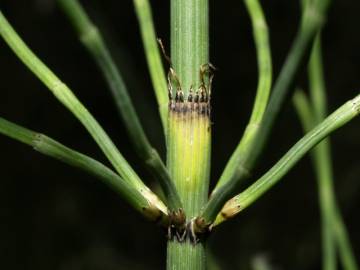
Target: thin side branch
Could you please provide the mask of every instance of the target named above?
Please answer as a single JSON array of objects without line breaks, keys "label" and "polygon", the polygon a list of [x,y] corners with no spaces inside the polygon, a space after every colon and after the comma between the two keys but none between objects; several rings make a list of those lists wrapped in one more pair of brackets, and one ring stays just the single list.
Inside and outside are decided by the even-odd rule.
[{"label": "thin side branch", "polygon": [[347,123],[355,117],[360,114],[360,94],[353,99],[347,102],[339,108],[309,132],[300,140],[265,174],[241,193],[230,200],[225,204],[223,208],[217,216],[216,220],[214,222],[215,215],[213,209],[217,206],[211,204],[211,199],[204,211],[202,217],[207,223],[211,223],[214,221],[213,226],[215,226],[239,213],[241,211],[245,209],[258,199],[283,177],[301,158],[323,139],[342,126]]},{"label": "thin side branch", "polygon": [[212,194],[206,210],[210,216],[216,215],[226,201],[237,191],[238,183],[247,178],[248,178],[267,141],[268,136],[285,98],[296,73],[298,71],[300,64],[304,57],[306,51],[310,45],[319,29],[321,28],[325,20],[324,18],[329,4],[328,0],[317,0],[309,2],[303,13],[301,23],[297,34],[285,62],[275,83],[266,109],[258,131],[253,141],[254,143],[248,146],[248,149],[239,161],[237,166],[233,166],[232,174],[227,176],[228,179],[225,184],[218,188],[216,192]]},{"label": "thin side branch", "polygon": [[[212,196],[217,192],[220,187],[232,179],[232,177],[241,165],[243,159],[248,155],[260,126],[267,105],[271,87],[272,75],[272,63],[268,29],[265,17],[259,1],[255,0],[244,0],[252,22],[253,31],[257,52],[257,57],[259,73],[259,77],[255,101],[249,122],[239,143],[236,149],[232,155],[225,168],[215,188],[212,192]],[[237,180],[241,180],[239,177]]]},{"label": "thin side branch", "polygon": [[[331,172],[329,140],[325,139],[311,151],[313,162],[316,169],[318,184],[318,194],[320,207],[321,219],[322,249],[323,253],[322,260],[322,269],[327,270],[334,270],[336,265],[336,255],[335,238],[332,230],[333,222],[333,216],[332,214],[334,205],[336,204],[332,181],[332,170]],[[301,90],[297,90],[294,95],[293,101],[305,132],[310,131],[316,123],[313,111],[305,94]]]},{"label": "thin side branch", "polygon": [[33,147],[33,149],[45,155],[52,157],[72,166],[76,167],[96,177],[115,191],[127,202],[135,209],[147,218],[151,220],[163,223],[165,225],[167,222],[167,210],[163,203],[153,194],[148,190],[138,190],[104,165],[94,159],[65,146],[43,134],[38,133],[17,125],[2,118],[0,118],[0,133],[11,138]]},{"label": "thin side branch", "polygon": [[116,147],[104,130],[86,108],[77,98],[69,88],[39,59],[27,46],[15,31],[0,11],[0,34],[9,46],[23,63],[40,79],[63,105],[71,111],[87,130],[99,146],[103,152],[123,179],[139,190],[147,188]]},{"label": "thin side branch", "polygon": [[250,170],[251,170],[259,156],[265,146],[273,125],[287,95],[294,78],[297,73],[307,51],[311,45],[316,35],[324,24],[326,15],[330,2],[329,0],[316,0],[312,1],[308,1],[304,8],[302,15],[300,27],[287,57],[278,77],[275,82],[265,114],[262,124],[256,138],[256,144],[253,145],[251,152],[251,156],[244,162],[244,166]]},{"label": "thin side branch", "polygon": [[141,32],[142,39],[152,82],[156,96],[165,136],[167,133],[167,128],[168,106],[168,94],[166,78],[164,70],[161,59],[161,57],[156,35],[153,21],[151,8],[150,4],[148,0],[133,0]]},{"label": "thin side branch", "polygon": [[[336,250],[338,247],[341,263],[345,269],[358,269],[355,257],[351,247],[349,237],[336,200],[334,185],[334,180],[332,168],[330,143],[330,139],[324,139],[312,152],[312,159],[318,182],[320,209],[321,209],[322,229],[323,261],[323,269],[336,269]],[[325,118],[327,109],[327,102],[323,70],[321,46],[321,35],[319,33],[314,43],[311,54],[308,68],[310,91],[311,103],[303,92],[296,92],[294,96],[294,103],[304,130],[304,132],[308,132],[315,124],[320,122]],[[312,111],[314,113],[303,113]]]},{"label": "thin side branch", "polygon": [[116,106],[125,125],[129,136],[137,154],[144,162],[149,170],[159,182],[163,190],[167,200],[168,206],[171,210],[177,210],[182,208],[181,201],[174,184],[170,178],[169,174],[158,153],[150,144],[148,139],[143,129],[128,93],[128,91],[121,75],[112,58],[100,32],[90,19],[83,8],[77,0],[58,0],[59,4],[69,18],[71,22],[78,34],[82,43],[88,50],[100,68],[104,75],[111,90]]},{"label": "thin side branch", "polygon": [[[314,166],[316,170],[319,188],[320,206],[322,214],[322,231],[324,256],[323,257],[323,269],[331,269],[335,264],[335,247],[337,246],[339,250],[340,260],[344,269],[353,270],[359,269],[354,255],[346,228],[335,198],[335,194],[333,184],[334,180],[331,168],[330,153],[330,143],[328,139],[324,139],[312,152],[312,158]],[[297,112],[305,132],[309,132],[316,122],[313,111],[319,110],[319,108],[312,110],[311,108],[311,104],[304,93],[300,90],[297,90],[294,95],[293,100]]]}]

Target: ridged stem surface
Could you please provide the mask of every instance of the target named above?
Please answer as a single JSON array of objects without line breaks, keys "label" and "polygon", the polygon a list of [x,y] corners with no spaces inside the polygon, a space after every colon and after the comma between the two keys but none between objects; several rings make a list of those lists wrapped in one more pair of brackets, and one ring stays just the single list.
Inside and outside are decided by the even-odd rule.
[{"label": "ridged stem surface", "polygon": [[206,269],[205,246],[201,243],[202,244],[193,245],[189,242],[181,243],[174,241],[168,243],[168,247],[167,270],[177,270],[181,269],[185,270],[197,270]]},{"label": "ridged stem surface", "polygon": [[[210,129],[210,92],[209,85],[206,86],[202,83],[209,83],[208,73],[201,76],[201,71],[204,66],[209,63],[208,50],[208,0],[171,0],[171,65],[174,71],[173,78],[178,83],[172,86],[169,110],[168,135],[167,139],[168,153],[168,169],[178,191],[184,207],[187,223],[200,214],[201,209],[207,201],[209,181],[211,136]],[[167,269],[176,270],[202,270],[206,268],[205,253],[205,244],[202,240],[196,244],[189,238],[189,230],[184,241],[180,242],[176,237],[168,241],[167,262]]]}]

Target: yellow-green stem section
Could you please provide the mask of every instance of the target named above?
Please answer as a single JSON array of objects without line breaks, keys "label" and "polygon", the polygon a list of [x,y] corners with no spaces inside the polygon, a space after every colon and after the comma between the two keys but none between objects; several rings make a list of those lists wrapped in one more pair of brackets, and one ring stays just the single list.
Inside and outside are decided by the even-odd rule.
[{"label": "yellow-green stem section", "polygon": [[[170,101],[169,116],[167,139],[168,169],[180,195],[188,222],[199,214],[201,209],[207,201],[208,193],[210,162],[210,130],[208,94],[210,89],[203,89],[200,73],[201,66],[209,63],[209,27],[208,0],[170,0],[171,14],[171,58],[172,66],[177,76],[179,85],[173,85],[172,96],[176,98]],[[189,239],[181,243],[175,239],[168,242],[167,261],[167,270],[205,270],[205,254],[204,243],[191,244]],[[203,78],[206,83],[209,78]]]},{"label": "yellow-green stem section", "polygon": [[209,103],[189,102],[177,102],[173,101],[170,107],[169,117],[168,146],[168,166],[170,174],[175,184],[183,203],[184,209],[188,220],[198,215],[202,206],[206,203],[208,194],[209,179],[211,134],[210,130],[209,107]]},{"label": "yellow-green stem section", "polygon": [[[211,142],[210,121],[209,117],[210,113],[210,107],[208,102],[171,101],[169,110],[168,137],[168,165],[169,171],[182,200],[184,209],[188,222],[193,218],[199,215],[201,209],[207,201],[208,194],[210,163],[210,148]],[[168,242],[167,257],[167,269],[176,270],[186,270],[190,269],[203,270],[206,264],[204,242],[195,244],[191,243],[188,236],[184,242],[180,242],[175,238]]]}]

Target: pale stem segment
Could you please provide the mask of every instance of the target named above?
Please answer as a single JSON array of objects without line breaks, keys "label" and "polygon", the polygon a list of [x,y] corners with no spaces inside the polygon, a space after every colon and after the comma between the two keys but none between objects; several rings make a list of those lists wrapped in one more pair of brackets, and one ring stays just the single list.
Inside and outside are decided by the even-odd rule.
[{"label": "pale stem segment", "polygon": [[201,209],[207,201],[209,181],[211,136],[210,127],[210,78],[204,68],[209,63],[208,54],[209,50],[208,25],[208,0],[170,0],[171,10],[171,52],[172,72],[169,84],[170,99],[167,150],[168,168],[182,200],[187,219],[186,235],[184,240],[176,238],[168,241],[167,270],[184,270],[193,269],[202,270],[206,269],[205,252],[205,241],[196,239],[197,235],[193,234],[194,218],[199,215]]},{"label": "pale stem segment", "polygon": [[23,63],[41,80],[61,103],[74,114],[87,130],[99,146],[105,155],[123,179],[140,191],[148,193],[155,196],[141,180],[125,159],[118,150],[112,141],[100,125],[81,102],[77,98],[69,88],[39,59],[27,46],[18,35],[0,11],[0,34],[9,46]]},{"label": "pale stem segment", "polygon": [[[271,169],[255,182],[238,195],[229,200],[217,216],[217,217],[213,224],[215,226],[239,213],[241,211],[245,209],[258,199],[283,177],[300,159],[323,139],[342,126],[347,123],[355,117],[360,114],[360,94],[353,99],[347,102],[330,115],[324,120],[310,131],[289,150]],[[213,217],[213,211],[204,211],[203,216],[206,220],[211,221]]]},{"label": "pale stem segment", "polygon": [[158,105],[162,123],[164,130],[165,136],[167,131],[168,115],[168,101],[169,101],[165,74],[162,63],[161,58],[160,52],[155,31],[150,4],[148,0],[133,0],[140,28],[143,43],[146,57],[151,78],[157,100]]},{"label": "pale stem segment", "polygon": [[215,188],[212,192],[212,196],[218,191],[220,187],[229,181],[241,165],[243,160],[249,153],[247,153],[251,148],[261,123],[267,105],[271,87],[272,75],[272,68],[271,51],[269,41],[269,35],[266,20],[260,3],[256,0],[244,0],[251,19],[256,48],[257,50],[257,56],[259,77],[255,101],[249,122],[237,147],[227,164]]},{"label": "pale stem segment", "polygon": [[115,191],[128,203],[135,209],[147,218],[153,221],[159,222],[163,225],[166,225],[168,221],[167,210],[163,203],[155,196],[149,193],[147,197],[146,194],[140,192],[114,172],[101,163],[85,155],[65,146],[43,134],[35,132],[8,121],[0,117],[0,133],[11,138],[33,147],[33,149],[43,154],[59,160],[65,163],[78,168],[96,177]]},{"label": "pale stem segment", "polygon": [[[60,5],[70,20],[77,32],[83,45],[86,47],[102,71],[107,81],[119,112],[135,150],[137,154],[144,162],[149,170],[159,182],[166,197],[168,206],[170,210],[177,210],[182,208],[181,201],[174,184],[171,180],[170,176],[157,151],[151,146],[147,137],[142,127],[139,119],[129,95],[125,84],[122,77],[111,56],[103,38],[99,30],[92,22],[81,5],[78,0],[58,0]],[[165,95],[167,91],[165,88]]]}]

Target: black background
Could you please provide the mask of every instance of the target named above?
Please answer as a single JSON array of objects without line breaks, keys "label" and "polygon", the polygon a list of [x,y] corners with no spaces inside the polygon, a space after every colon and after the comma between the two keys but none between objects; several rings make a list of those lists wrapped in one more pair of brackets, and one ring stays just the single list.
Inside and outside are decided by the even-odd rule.
[{"label": "black background", "polygon": [[[0,143],[0,269],[164,269],[166,243],[164,234],[160,229],[145,221],[135,213],[112,191],[86,174],[35,152],[26,146],[1,136]],[[240,216],[218,228],[210,239],[210,247],[224,269],[250,269],[250,261],[259,254],[267,256],[278,269],[320,269],[320,245],[319,216],[316,184],[310,162],[306,157],[280,183]],[[62,80],[68,84],[109,133],[123,154],[150,186],[154,185],[133,153],[104,81],[93,61],[81,46],[68,22],[51,0],[18,1],[0,0],[0,8],[22,37],[34,51]],[[211,62],[218,67],[214,83],[212,119],[213,123],[212,184],[217,179],[241,135],[250,113],[257,81],[256,58],[249,19],[241,1],[211,1]],[[61,142],[107,163],[95,144],[80,124],[20,62],[4,43],[0,40],[0,116],[55,138]],[[102,29],[126,81],[143,124],[153,144],[164,154],[164,147],[157,110],[137,24],[131,1],[109,1],[83,1],[85,7]],[[360,34],[360,1],[333,1],[323,39],[325,75],[329,98],[329,112],[359,93],[360,85]],[[332,135],[336,193],[359,261],[360,255],[360,220],[357,215],[360,198],[359,120],[357,119]],[[275,79],[295,35],[299,19],[298,1],[271,0],[263,2],[270,30]],[[301,130],[292,106],[288,99],[275,126],[267,148],[256,171],[255,177],[264,172],[293,144],[301,137]],[[151,1],[158,35],[169,49],[169,1]],[[305,64],[294,85],[307,89]]]}]

